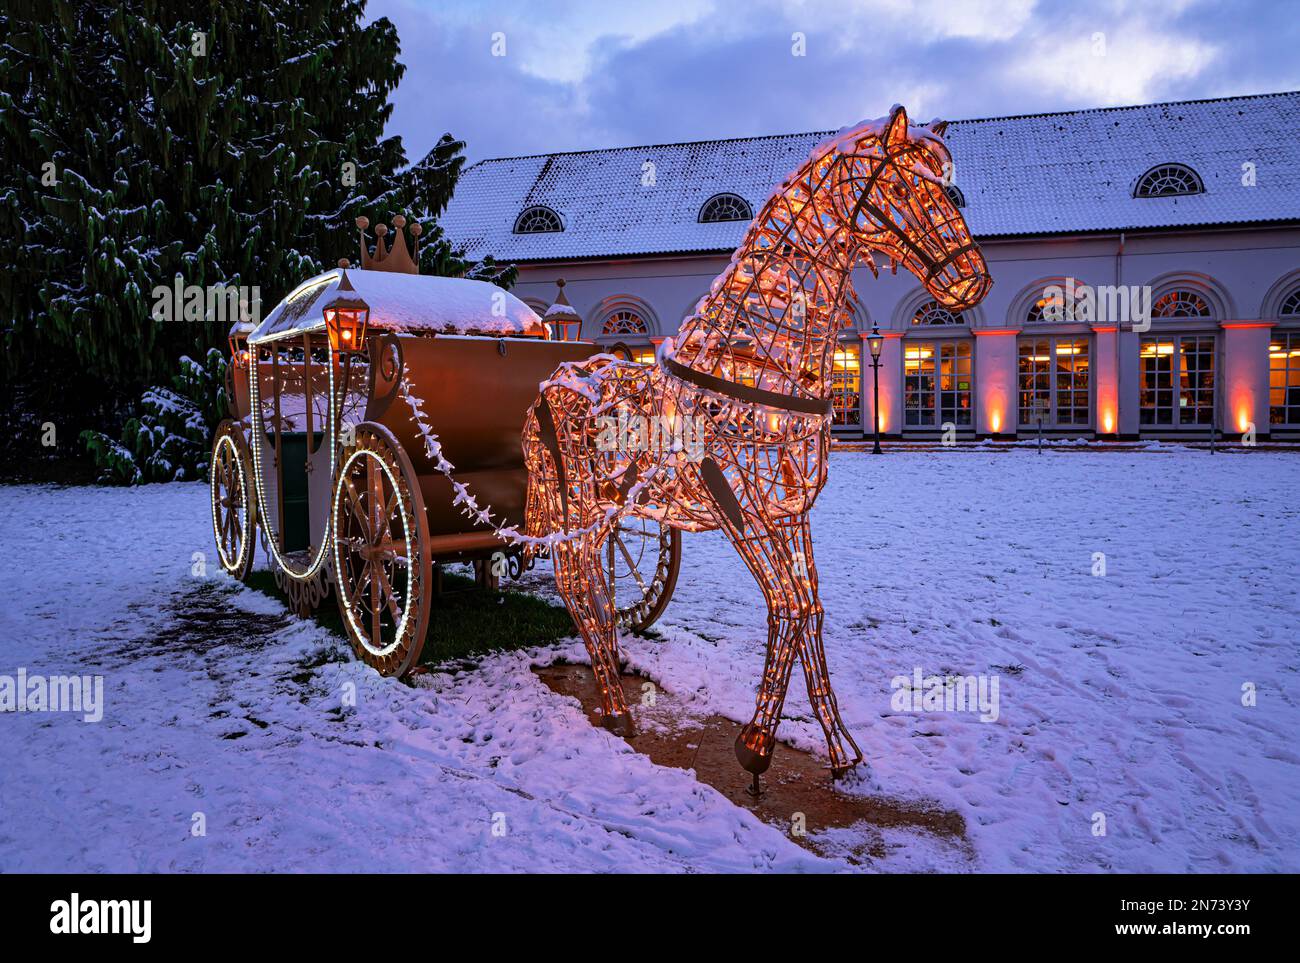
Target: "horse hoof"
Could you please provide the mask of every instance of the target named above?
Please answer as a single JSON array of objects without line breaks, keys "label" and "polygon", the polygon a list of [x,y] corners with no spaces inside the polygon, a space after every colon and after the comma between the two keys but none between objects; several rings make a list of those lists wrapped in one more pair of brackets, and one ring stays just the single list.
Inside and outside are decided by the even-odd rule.
[{"label": "horse hoof", "polygon": [[[762,774],[770,767],[774,748],[774,740],[766,734],[747,724],[738,736],[735,743],[735,752],[742,769],[757,776]],[[757,743],[758,749],[750,748],[749,742]]]},{"label": "horse hoof", "polygon": [[622,738],[633,738],[636,734],[636,727],[632,714],[628,712],[607,714],[602,717],[602,725],[612,733]]}]

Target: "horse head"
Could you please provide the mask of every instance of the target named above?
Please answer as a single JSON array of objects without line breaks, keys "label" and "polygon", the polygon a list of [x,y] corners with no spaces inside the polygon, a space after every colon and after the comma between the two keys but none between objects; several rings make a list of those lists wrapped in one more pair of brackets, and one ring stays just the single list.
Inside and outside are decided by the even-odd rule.
[{"label": "horse head", "polygon": [[839,133],[826,147],[825,162],[835,166],[831,172],[832,212],[861,247],[880,253],[913,272],[937,302],[954,311],[970,308],[982,300],[993,284],[982,254],[972,238],[962,214],[944,188],[951,181],[952,159],[942,139],[945,121],[919,128],[910,127],[904,107],[895,106],[885,120],[860,124]]}]

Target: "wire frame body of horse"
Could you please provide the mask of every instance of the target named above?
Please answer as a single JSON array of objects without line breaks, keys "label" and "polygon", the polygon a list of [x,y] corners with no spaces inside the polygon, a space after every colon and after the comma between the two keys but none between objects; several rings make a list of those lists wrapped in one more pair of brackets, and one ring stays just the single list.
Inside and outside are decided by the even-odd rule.
[{"label": "wire frame body of horse", "polygon": [[823,652],[823,617],[808,514],[827,479],[832,361],[840,330],[851,322],[851,272],[863,260],[875,272],[874,253],[912,270],[939,303],[957,311],[978,304],[991,286],[983,259],[943,186],[952,163],[940,139],[942,125],[911,131],[902,107],[886,119],[846,130],[820,148],[766,201],[729,266],[660,355],[659,365],[636,365],[605,356],[562,366],[543,387],[526,420],[523,443],[530,480],[527,525],[530,534],[566,533],[552,551],[558,588],[584,638],[599,689],[606,726],[628,735],[635,727],[620,684],[617,630],[600,558],[601,546],[622,517],[647,517],[686,531],[723,530],[757,581],[768,608],[767,652],[754,715],[736,740],[737,758],[755,778],[769,767],[793,664],[802,664],[811,705],[824,731],[833,775],[861,761],[861,754],[840,716]]}]

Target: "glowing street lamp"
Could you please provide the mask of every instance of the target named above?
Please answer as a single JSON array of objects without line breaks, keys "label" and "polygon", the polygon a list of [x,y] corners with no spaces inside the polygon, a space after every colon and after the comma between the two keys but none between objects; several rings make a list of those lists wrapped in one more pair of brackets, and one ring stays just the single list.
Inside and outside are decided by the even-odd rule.
[{"label": "glowing street lamp", "polygon": [[884,338],[878,329],[878,325],[873,323],[873,329],[866,339],[872,359],[871,364],[873,371],[873,392],[874,442],[872,454],[882,454],[880,443],[879,379],[880,358],[883,346]]}]

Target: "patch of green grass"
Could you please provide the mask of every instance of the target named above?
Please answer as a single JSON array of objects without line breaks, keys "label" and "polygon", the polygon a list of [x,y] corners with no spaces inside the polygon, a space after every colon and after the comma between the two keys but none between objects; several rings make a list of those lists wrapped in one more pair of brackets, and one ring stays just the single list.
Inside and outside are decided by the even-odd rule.
[{"label": "patch of green grass", "polygon": [[[479,590],[472,578],[445,571],[443,577],[444,594],[432,598],[429,629],[419,662],[429,664],[481,655],[495,651],[521,649],[550,643],[574,635],[576,631],[566,609],[531,595],[513,591]],[[346,635],[336,599],[332,596],[323,602],[312,617],[316,623],[345,639]],[[260,570],[250,574],[247,584],[252,588],[288,604],[287,598],[280,592],[270,571]]]}]

